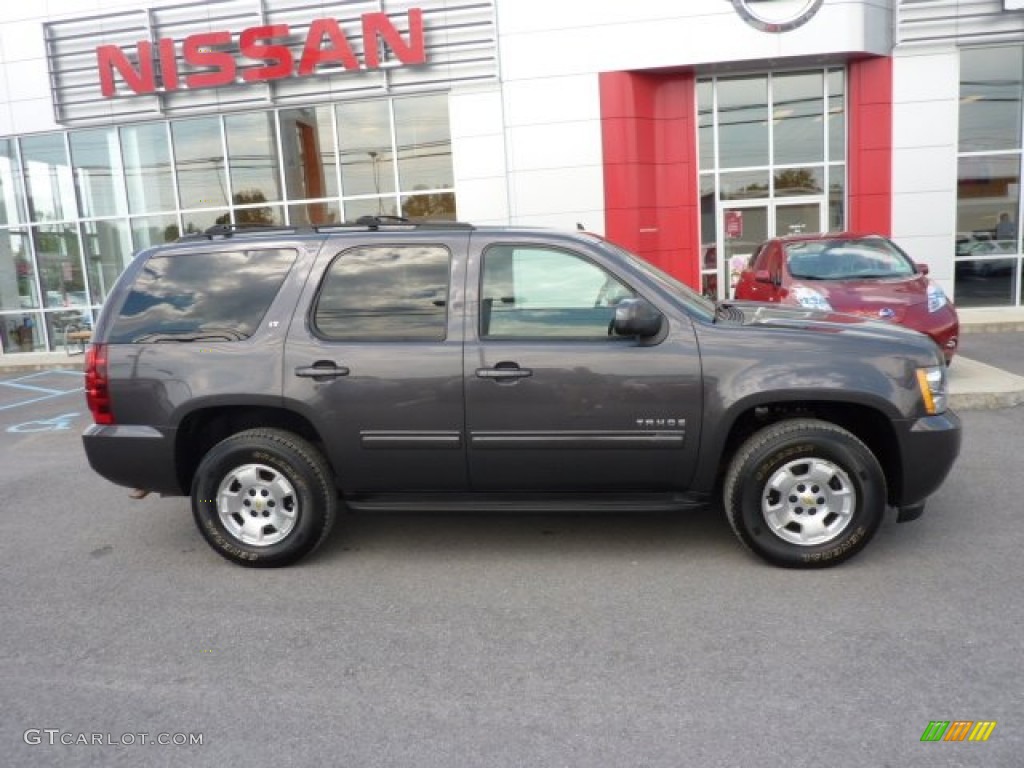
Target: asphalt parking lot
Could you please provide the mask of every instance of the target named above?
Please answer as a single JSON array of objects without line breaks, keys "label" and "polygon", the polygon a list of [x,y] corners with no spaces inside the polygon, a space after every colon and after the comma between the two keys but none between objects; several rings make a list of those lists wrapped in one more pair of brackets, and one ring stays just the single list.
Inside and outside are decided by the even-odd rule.
[{"label": "asphalt parking lot", "polygon": [[[920,521],[899,526],[889,518],[866,551],[841,568],[793,573],[764,565],[744,552],[714,510],[686,515],[362,515],[343,518],[329,542],[302,565],[273,572],[233,567],[210,551],[194,530],[187,500],[151,497],[138,501],[89,472],[78,438],[89,420],[78,371],[0,375],[0,491],[4,498],[0,606],[0,764],[15,766],[216,766],[233,765],[438,766],[701,766],[1019,766],[1024,736],[1024,662],[1019,649],[1024,623],[1020,456],[1024,448],[1024,408],[964,413],[965,442],[961,460]],[[921,742],[929,722],[939,720],[996,721],[988,742]]]}]

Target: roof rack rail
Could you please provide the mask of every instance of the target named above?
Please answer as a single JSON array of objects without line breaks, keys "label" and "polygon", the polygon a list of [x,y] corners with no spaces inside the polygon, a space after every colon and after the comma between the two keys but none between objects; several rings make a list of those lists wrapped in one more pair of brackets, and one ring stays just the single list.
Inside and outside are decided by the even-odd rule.
[{"label": "roof rack rail", "polygon": [[229,238],[236,235],[257,234],[265,234],[279,232],[295,232],[297,227],[284,225],[250,223],[246,224],[216,224],[199,233],[190,233],[180,236],[177,241],[183,242],[206,239],[212,240],[217,237]]},{"label": "roof rack rail", "polygon": [[383,227],[389,227],[419,229],[475,229],[471,223],[448,220],[424,220],[414,221],[404,217],[388,215],[364,215],[352,222],[345,222],[332,224],[316,225],[312,228],[318,232],[332,231],[342,229],[365,228],[375,232]]}]

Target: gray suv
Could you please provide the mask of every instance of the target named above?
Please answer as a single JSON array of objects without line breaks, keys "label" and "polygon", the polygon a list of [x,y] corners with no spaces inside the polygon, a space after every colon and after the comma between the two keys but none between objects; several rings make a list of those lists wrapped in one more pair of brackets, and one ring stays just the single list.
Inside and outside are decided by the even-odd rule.
[{"label": "gray suv", "polygon": [[677,510],[720,500],[738,539],[761,558],[781,566],[816,567],[840,563],[866,546],[890,506],[900,521],[913,520],[948,474],[960,448],[960,421],[947,407],[947,370],[940,349],[925,335],[879,322],[795,308],[715,303],[608,241],[588,233],[446,224],[420,225],[369,218],[349,226],[249,230],[221,227],[140,253],[121,276],[100,314],[86,362],[87,400],[95,422],[82,436],[88,460],[98,474],[138,492],[189,496],[200,534],[223,557],[246,566],[284,566],[311,552],[328,536],[338,510]]}]

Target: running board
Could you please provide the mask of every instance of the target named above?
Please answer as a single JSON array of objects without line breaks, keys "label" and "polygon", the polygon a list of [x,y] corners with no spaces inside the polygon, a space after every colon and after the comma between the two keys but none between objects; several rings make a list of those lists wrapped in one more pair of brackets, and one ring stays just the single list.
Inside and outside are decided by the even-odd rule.
[{"label": "running board", "polygon": [[513,512],[549,513],[572,513],[675,512],[705,507],[710,500],[706,497],[664,493],[540,494],[497,494],[390,493],[386,494],[356,494],[342,497],[346,505],[351,511],[382,512],[469,512],[490,513]]}]

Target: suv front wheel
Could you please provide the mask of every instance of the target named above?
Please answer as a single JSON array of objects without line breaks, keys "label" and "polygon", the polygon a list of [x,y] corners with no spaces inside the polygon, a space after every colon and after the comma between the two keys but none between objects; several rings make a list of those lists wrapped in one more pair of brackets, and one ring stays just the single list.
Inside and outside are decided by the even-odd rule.
[{"label": "suv front wheel", "polygon": [[724,505],[729,522],[739,539],[752,551],[773,564],[790,567],[814,568],[837,564],[853,556],[865,546],[880,525],[886,504],[885,475],[871,450],[853,434],[829,422],[813,419],[793,419],[769,425],[747,439],[732,458],[724,484]]},{"label": "suv front wheel", "polygon": [[270,567],[288,565],[313,551],[329,535],[336,513],[337,499],[328,465],[318,450],[307,441],[287,431],[275,429],[252,429],[232,435],[214,446],[201,460],[192,484],[192,510],[199,530],[213,549],[228,560],[250,567]]}]

